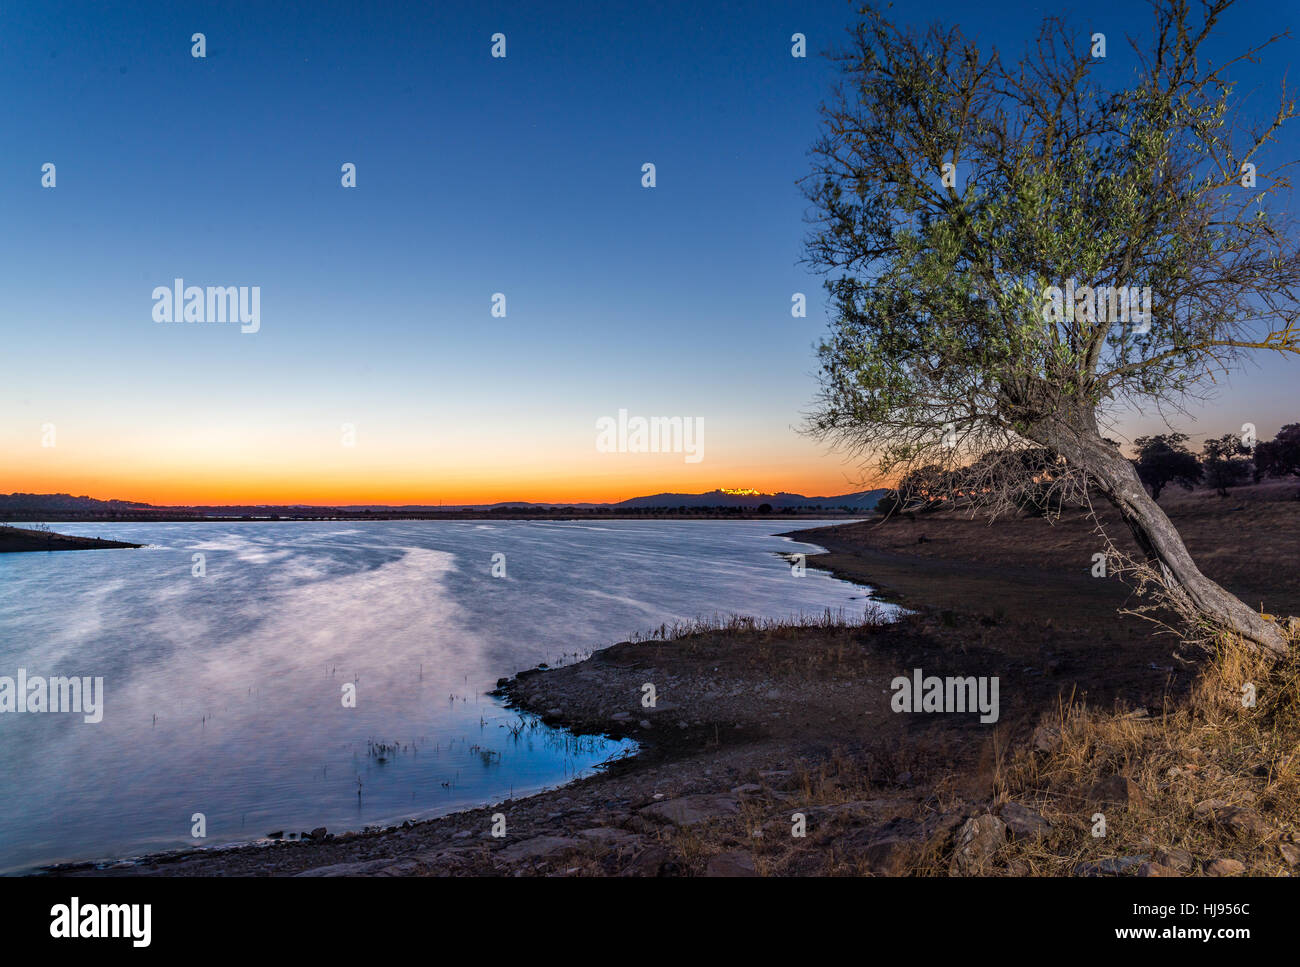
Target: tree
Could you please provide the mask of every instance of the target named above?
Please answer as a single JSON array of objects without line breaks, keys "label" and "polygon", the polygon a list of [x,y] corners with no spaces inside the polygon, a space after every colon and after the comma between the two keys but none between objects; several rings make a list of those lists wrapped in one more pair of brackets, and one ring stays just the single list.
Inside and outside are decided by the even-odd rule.
[{"label": "tree", "polygon": [[1207,439],[1203,445],[1202,455],[1206,481],[1208,485],[1214,488],[1220,497],[1228,497],[1229,487],[1239,484],[1249,476],[1251,471],[1250,451],[1237,436],[1229,433],[1217,439]]},{"label": "tree", "polygon": [[1300,476],[1300,422],[1283,426],[1272,441],[1258,443],[1254,452],[1254,460],[1257,474],[1278,477],[1293,475]]},{"label": "tree", "polygon": [[962,498],[976,506],[988,506],[991,499],[1019,509],[1050,517],[1058,516],[1067,499],[1079,495],[1071,493],[1072,481],[1068,468],[1055,453],[1043,447],[1010,447],[986,452],[956,472],[955,478]]},{"label": "tree", "polygon": [[902,509],[913,511],[924,510],[936,510],[955,494],[960,487],[954,471],[937,464],[929,464],[913,468],[900,479],[895,490]]},{"label": "tree", "polygon": [[878,499],[874,507],[875,512],[884,516],[890,516],[901,509],[902,503],[896,490],[892,489],[888,489]]},{"label": "tree", "polygon": [[1186,447],[1187,435],[1179,432],[1138,437],[1134,442],[1137,452],[1134,466],[1141,481],[1151,488],[1152,499],[1158,501],[1161,492],[1167,484],[1174,483],[1190,491],[1202,478],[1204,474],[1200,461]]},{"label": "tree", "polygon": [[[821,391],[808,428],[849,448],[887,476],[934,461],[955,467],[989,450],[1044,447],[1068,467],[1060,485],[1082,500],[1094,486],[1116,507],[1141,549],[1130,569],[1195,625],[1233,632],[1280,655],[1288,646],[1278,627],[1203,575],[1131,464],[1102,434],[1123,406],[1163,407],[1207,392],[1213,378],[1253,350],[1300,355],[1300,255],[1286,215],[1273,209],[1290,184],[1265,157],[1280,127],[1297,115],[1284,87],[1277,113],[1253,132],[1245,129],[1228,72],[1269,43],[1211,65],[1202,45],[1234,0],[1207,0],[1194,18],[1184,0],[1155,0],[1153,36],[1129,82],[1106,84],[1116,74],[1090,55],[1088,33],[1049,19],[1020,64],[1007,64],[960,32],[935,25],[922,32],[897,27],[869,6],[837,60],[843,75],[823,109],[823,128],[804,189],[812,205],[806,261],[826,275],[832,326],[820,347]],[[1246,162],[1255,166],[1258,189],[1241,186]],[[1009,506],[1003,494],[989,493],[992,513]]]}]

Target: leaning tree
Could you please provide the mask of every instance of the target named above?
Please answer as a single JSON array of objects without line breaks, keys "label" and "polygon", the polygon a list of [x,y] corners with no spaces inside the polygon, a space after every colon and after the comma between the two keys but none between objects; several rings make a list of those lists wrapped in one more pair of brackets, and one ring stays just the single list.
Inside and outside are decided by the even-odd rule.
[{"label": "leaning tree", "polygon": [[[1146,41],[1131,40],[1132,68],[1098,55],[1105,40],[1051,18],[1015,64],[952,28],[904,29],[869,6],[836,59],[842,71],[826,105],[805,191],[812,205],[806,261],[826,275],[832,323],[820,349],[822,386],[810,429],[861,453],[878,473],[893,476],[924,464],[969,465],[980,454],[1039,448],[1061,464],[1052,479],[1079,498],[1098,490],[1115,506],[1136,539],[1142,557],[1130,560],[1107,541],[1109,552],[1200,628],[1226,630],[1279,655],[1289,648],[1278,626],[1200,573],[1173,524],[1146,492],[1131,463],[1104,433],[1124,411],[1177,409],[1254,351],[1300,354],[1300,255],[1293,226],[1277,202],[1290,188],[1284,169],[1267,158],[1280,128],[1297,115],[1284,84],[1279,106],[1252,128],[1228,73],[1278,37],[1214,66],[1202,47],[1234,0],[1206,0],[1195,13],[1181,0],[1155,0],[1153,29]],[[1009,459],[982,489],[994,514],[1008,505]]]}]

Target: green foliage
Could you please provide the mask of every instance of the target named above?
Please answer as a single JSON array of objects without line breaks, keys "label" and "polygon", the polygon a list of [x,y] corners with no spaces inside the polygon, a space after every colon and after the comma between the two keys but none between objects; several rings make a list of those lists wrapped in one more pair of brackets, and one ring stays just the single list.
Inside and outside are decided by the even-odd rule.
[{"label": "green foliage", "polygon": [[[1157,0],[1156,43],[1141,69],[1125,80],[1089,57],[1086,32],[1050,20],[1020,65],[1009,65],[955,29],[903,30],[869,7],[839,61],[843,80],[825,110],[824,134],[813,148],[814,171],[804,182],[817,226],[807,241],[808,262],[827,274],[833,326],[820,348],[823,393],[811,427],[869,452],[884,471],[936,461],[946,465],[1025,441],[1053,447],[1069,434],[1097,434],[1097,413],[1105,408],[1194,394],[1243,351],[1262,346],[1261,331],[1277,337],[1271,347],[1293,352],[1300,259],[1285,218],[1268,207],[1285,180],[1261,176],[1258,190],[1240,186],[1239,165],[1273,140],[1276,127],[1295,113],[1285,101],[1275,124],[1253,137],[1238,133],[1224,66],[1210,68],[1196,50],[1230,2],[1211,3],[1203,23],[1191,23],[1181,4]],[[1045,310],[1045,290],[1072,280],[1083,286],[1151,286],[1154,312],[1148,331],[1069,309],[1058,319]],[[943,183],[943,164],[955,164],[956,184]]]}]

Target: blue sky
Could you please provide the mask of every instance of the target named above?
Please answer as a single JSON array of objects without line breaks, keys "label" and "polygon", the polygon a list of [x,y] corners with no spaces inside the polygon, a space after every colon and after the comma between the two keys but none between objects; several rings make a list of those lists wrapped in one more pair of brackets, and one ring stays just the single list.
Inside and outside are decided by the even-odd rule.
[{"label": "blue sky", "polygon": [[[853,463],[794,432],[815,391],[813,345],[826,325],[819,280],[799,265],[806,204],[798,190],[832,69],[817,53],[840,40],[855,8],[841,3],[336,4],[19,2],[0,8],[0,266],[0,336],[11,364],[0,387],[1,491],[58,480],[56,489],[149,500],[283,498],[272,485],[290,465],[338,474],[358,501],[375,497],[363,483],[384,472],[406,480],[400,499],[613,499],[648,490],[739,486],[839,493],[858,484]],[[618,410],[704,417],[711,457],[696,467],[664,459],[607,468],[589,459],[593,421]],[[150,291],[178,276],[195,285],[261,285],[262,331],[155,326]],[[1270,363],[1238,382],[1191,433],[1217,435],[1252,419],[1266,438],[1296,401],[1293,367]],[[940,2],[915,9],[1015,51],[1050,7]],[[1107,32],[1116,70],[1123,67],[1122,32],[1147,29],[1145,6],[1097,2],[1071,20]],[[1222,31],[1228,49],[1296,19],[1272,5],[1247,1]],[[331,454],[340,421],[353,421],[371,446],[344,472]],[[1266,111],[1295,42],[1249,73]],[[28,453],[45,421],[60,427],[60,454]],[[207,441],[209,460],[186,464],[186,440]],[[808,319],[790,317],[790,294],[808,293]],[[809,58],[790,57],[793,32],[808,36]],[[491,293],[507,294],[507,318],[489,316]],[[42,163],[57,164],[57,189],[40,187]],[[340,187],[342,163],[357,164],[357,189]],[[507,34],[507,58],[488,56],[495,31]],[[642,163],[657,165],[657,188],[640,187]],[[193,32],[207,35],[207,58],[190,56]],[[412,463],[392,448],[418,451]]]}]

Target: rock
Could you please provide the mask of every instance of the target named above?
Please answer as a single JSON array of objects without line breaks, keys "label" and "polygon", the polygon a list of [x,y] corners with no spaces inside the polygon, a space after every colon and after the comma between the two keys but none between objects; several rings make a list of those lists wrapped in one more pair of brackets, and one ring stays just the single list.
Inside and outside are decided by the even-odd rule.
[{"label": "rock", "polygon": [[1256,811],[1250,808],[1230,805],[1223,800],[1211,799],[1197,804],[1194,808],[1194,816],[1199,820],[1208,822],[1247,838],[1262,839],[1268,835],[1270,829]]},{"label": "rock", "polygon": [[327,828],[322,826],[314,829],[310,832],[310,838],[314,841],[321,841],[325,839],[327,835]]},{"label": "rock", "polygon": [[651,804],[639,810],[640,815],[681,826],[688,826],[717,817],[735,815],[739,813],[739,805],[736,799],[727,796],[703,794],[683,797]]},{"label": "rock", "polygon": [[1287,842],[1278,843],[1278,848],[1284,861],[1289,866],[1294,867],[1300,864],[1300,847],[1293,843]]},{"label": "rock", "polygon": [[957,834],[957,847],[953,862],[954,871],[964,874],[977,873],[1006,842],[1006,825],[999,819],[988,813],[968,819]]},{"label": "rock", "polygon": [[733,851],[718,854],[710,858],[706,866],[705,877],[753,877],[758,875],[752,855],[744,852]]},{"label": "rock", "polygon": [[625,826],[638,833],[652,836],[657,835],[661,824],[639,815],[634,815],[624,823]]},{"label": "rock", "polygon": [[630,720],[632,715],[625,711],[620,711],[610,716],[611,720],[620,722]]},{"label": "rock", "polygon": [[855,818],[872,814],[875,801],[863,800],[821,805],[802,806],[797,810],[805,815],[810,829],[819,828],[834,822],[846,820],[851,821]]},{"label": "rock", "polygon": [[861,859],[864,866],[873,874],[884,876],[895,876],[904,875],[913,856],[915,842],[895,835],[875,840],[869,843],[862,852]]},{"label": "rock", "polygon": [[1245,871],[1245,865],[1237,860],[1226,858],[1217,858],[1204,867],[1204,872],[1210,876],[1229,876],[1241,874]]},{"label": "rock", "polygon": [[651,722],[647,719],[641,719],[638,724],[643,729],[651,729],[652,727]]},{"label": "rock", "polygon": [[421,871],[421,866],[419,862],[415,860],[408,860],[386,866],[375,873],[378,876],[403,877],[415,875]]},{"label": "rock", "polygon": [[598,827],[579,831],[576,835],[587,842],[616,849],[621,849],[641,845],[644,841],[644,837],[635,833],[622,829],[607,827]]},{"label": "rock", "polygon": [[1005,824],[1011,837],[1015,839],[1034,839],[1049,834],[1053,825],[1039,813],[1020,803],[1008,802],[1001,808],[1000,817]]},{"label": "rock", "polygon": [[647,877],[658,877],[669,864],[669,858],[667,853],[662,847],[652,846],[638,853],[631,862],[622,872],[622,876]]},{"label": "rock", "polygon": [[1148,861],[1140,864],[1136,872],[1136,876],[1141,877],[1173,877],[1178,875],[1177,871],[1170,867],[1157,863]]},{"label": "rock", "polygon": [[323,877],[327,878],[345,876],[372,875],[392,866],[395,862],[392,857],[359,862],[336,864],[313,868],[293,875],[297,877]]},{"label": "rock", "polygon": [[731,795],[739,797],[743,797],[751,795],[758,795],[762,793],[764,789],[762,785],[754,783],[747,783],[736,787],[731,790]]},{"label": "rock", "polygon": [[494,854],[494,859],[501,863],[512,863],[543,858],[577,848],[582,844],[573,838],[544,835],[511,844]]},{"label": "rock", "polygon": [[1157,851],[1154,857],[1154,862],[1159,865],[1169,867],[1178,872],[1190,872],[1194,866],[1193,856],[1186,850],[1171,848]]},{"label": "rock", "polygon": [[1144,860],[1141,856],[1126,856],[1076,864],[1073,870],[1075,876],[1104,876],[1117,875],[1131,868],[1140,867]]},{"label": "rock", "polygon": [[1270,835],[1270,829],[1259,814],[1252,809],[1245,807],[1232,807],[1224,814],[1219,817],[1220,823],[1228,827],[1240,836],[1253,839],[1262,839]]},{"label": "rock", "polygon": [[1217,811],[1228,808],[1230,805],[1226,800],[1218,799],[1208,799],[1197,803],[1194,807],[1193,814],[1196,819],[1201,820],[1208,820],[1212,819]]},{"label": "rock", "polygon": [[1061,743],[1061,736],[1059,730],[1046,726],[1040,725],[1035,728],[1030,741],[1033,748],[1039,751],[1047,753],[1055,751]]},{"label": "rock", "polygon": [[1141,806],[1143,802],[1141,792],[1132,779],[1123,775],[1117,774],[1105,778],[1094,784],[1088,795],[1088,800],[1101,806],[1124,808]]},{"label": "rock", "polygon": [[962,826],[965,816],[964,811],[954,811],[928,817],[922,822],[921,835],[932,844],[941,847],[946,846],[956,831]]}]

